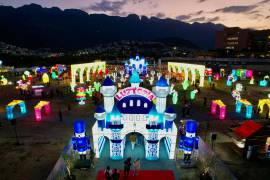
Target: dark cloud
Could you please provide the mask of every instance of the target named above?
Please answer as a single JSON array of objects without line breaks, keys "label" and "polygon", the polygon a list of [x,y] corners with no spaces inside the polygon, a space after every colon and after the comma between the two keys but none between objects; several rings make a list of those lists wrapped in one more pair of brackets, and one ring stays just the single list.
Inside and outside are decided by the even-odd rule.
[{"label": "dark cloud", "polygon": [[184,21],[190,19],[191,17],[191,15],[180,15],[175,18],[175,19],[180,21]]},{"label": "dark cloud", "polygon": [[201,3],[202,3],[208,0],[199,0],[196,2]]},{"label": "dark cloud", "polygon": [[199,18],[194,18],[189,20],[189,22],[201,22],[206,21],[206,18],[204,17],[197,17]]},{"label": "dark cloud", "polygon": [[102,2],[98,2],[88,7],[82,9],[88,11],[90,10],[95,11],[112,12],[119,12],[122,8],[128,1],[127,0],[113,1],[105,0],[100,1]]},{"label": "dark cloud", "polygon": [[264,0],[262,1],[261,1],[257,3],[258,5],[263,4],[270,3],[270,0]]},{"label": "dark cloud", "polygon": [[266,16],[268,17],[265,17],[265,19],[270,19],[270,16]]},{"label": "dark cloud", "polygon": [[164,13],[160,12],[155,15],[155,16],[159,18],[164,18],[166,15]]},{"label": "dark cloud", "polygon": [[220,17],[219,16],[215,16],[217,17],[209,18],[206,20],[209,22],[214,22],[220,20]]},{"label": "dark cloud", "polygon": [[230,6],[223,8],[215,10],[215,12],[230,13],[244,13],[249,12],[256,8],[258,6],[256,5],[248,5],[246,6]]},{"label": "dark cloud", "polygon": [[200,11],[198,11],[194,13],[189,14],[191,15],[200,15],[205,11],[202,10]]},{"label": "dark cloud", "polygon": [[151,5],[151,1],[145,0],[120,0],[116,1],[106,0],[102,0],[101,2],[97,2],[93,4],[88,7],[81,8],[83,9],[81,10],[88,11],[104,12],[108,12],[112,14],[113,15],[117,15],[122,16],[128,14],[126,13],[121,11],[124,6],[129,3],[138,4],[145,2],[148,2],[150,6]]}]

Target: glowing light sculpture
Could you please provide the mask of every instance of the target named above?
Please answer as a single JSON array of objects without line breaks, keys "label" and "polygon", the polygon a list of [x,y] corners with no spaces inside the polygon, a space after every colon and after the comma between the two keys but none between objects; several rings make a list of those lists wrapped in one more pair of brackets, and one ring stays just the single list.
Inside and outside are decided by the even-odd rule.
[{"label": "glowing light sculpture", "polygon": [[146,75],[147,73],[148,64],[145,59],[146,58],[141,57],[141,59],[138,54],[137,54],[135,58],[131,58],[129,59],[129,63],[126,62],[125,64],[125,68],[126,74],[130,74],[130,75],[134,72],[132,71],[137,71],[138,73],[139,74]]},{"label": "glowing light sculpture", "polygon": [[258,103],[258,107],[257,105],[260,114],[262,114],[264,109],[263,110],[264,105],[267,105],[269,109],[269,114],[268,115],[270,118],[270,99],[260,99]]},{"label": "glowing light sculpture", "polygon": [[211,108],[211,112],[212,114],[216,114],[217,106],[219,107],[219,119],[223,120],[224,118],[225,120],[226,110],[226,105],[220,100],[213,100],[212,103]]},{"label": "glowing light sculpture", "polygon": [[194,120],[187,120],[185,123],[185,134],[182,134],[180,137],[179,149],[183,151],[184,153],[184,163],[186,164],[191,163],[191,155],[194,150],[197,154],[198,149],[199,137],[196,136],[197,128],[197,122]]},{"label": "glowing light sculpture", "polygon": [[42,80],[44,84],[48,84],[49,82],[49,75],[46,73],[45,72],[42,76]]},{"label": "glowing light sculpture", "polygon": [[252,105],[248,100],[244,99],[239,99],[241,100],[237,100],[236,103],[236,113],[241,113],[241,108],[243,103],[244,104],[246,108],[246,118],[249,119],[252,117],[252,111],[253,113],[252,109],[253,107]]},{"label": "glowing light sculpture", "polygon": [[266,87],[268,85],[268,81],[264,79],[262,80],[260,80],[259,85],[259,86],[264,87]]},{"label": "glowing light sculpture", "polygon": [[190,99],[193,100],[195,99],[196,95],[198,92],[198,90],[196,89],[190,92]]},{"label": "glowing light sculpture", "polygon": [[174,105],[177,104],[178,100],[178,92],[176,91],[174,91],[172,97],[172,101]]},{"label": "glowing light sculpture", "polygon": [[79,105],[84,105],[85,103],[86,97],[85,88],[83,87],[78,87],[77,90],[76,99],[79,103]]},{"label": "glowing light sculpture", "polygon": [[34,107],[35,113],[35,115],[36,121],[40,121],[42,118],[41,112],[43,107],[44,107],[45,113],[45,115],[49,115],[51,111],[50,104],[50,102],[48,101],[41,101]]},{"label": "glowing light sculpture", "polygon": [[81,159],[86,159],[86,155],[87,151],[91,149],[90,140],[90,136],[86,136],[86,126],[85,121],[79,120],[78,120],[74,122],[74,136],[72,138],[73,149],[79,154]]},{"label": "glowing light sculpture", "polygon": [[86,74],[86,81],[89,81],[90,79],[90,72],[96,73],[94,72],[98,71],[97,72],[103,71],[104,73],[106,68],[106,64],[105,62],[101,62],[97,61],[98,62],[89,63],[79,64],[75,64],[71,65],[71,81],[70,86],[72,91],[74,92],[75,90],[76,84],[77,86],[76,79],[77,74],[79,77],[79,83],[82,84],[85,82],[84,78],[84,74]]},{"label": "glowing light sculpture", "polygon": [[186,81],[187,79],[188,81],[188,74],[190,70],[191,72],[191,83],[195,83],[196,77],[196,71],[197,71],[200,77],[199,86],[202,87],[204,86],[205,69],[205,65],[201,65],[185,63],[180,63],[168,62],[168,70],[169,72],[174,71],[172,72],[177,73],[177,69],[183,70],[185,75],[184,77]]},{"label": "glowing light sculpture", "polygon": [[189,81],[188,80],[184,80],[182,83],[182,86],[184,90],[188,90],[187,89],[189,86]]},{"label": "glowing light sculpture", "polygon": [[26,114],[27,110],[26,111],[25,101],[21,100],[14,100],[10,102],[6,107],[6,111],[7,119],[10,120],[14,119],[14,117],[13,110],[16,105],[19,105],[20,107],[21,114]]}]

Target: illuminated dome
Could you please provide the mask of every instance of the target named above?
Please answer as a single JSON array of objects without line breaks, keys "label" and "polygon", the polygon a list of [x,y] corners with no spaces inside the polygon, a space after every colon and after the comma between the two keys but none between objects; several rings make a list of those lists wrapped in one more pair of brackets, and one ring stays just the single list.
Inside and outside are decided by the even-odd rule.
[{"label": "illuminated dome", "polygon": [[162,76],[161,76],[159,80],[156,82],[156,86],[163,87],[168,87],[169,86],[166,79]]},{"label": "illuminated dome", "polygon": [[103,82],[102,86],[113,86],[114,84],[114,83],[110,78],[108,75]]}]

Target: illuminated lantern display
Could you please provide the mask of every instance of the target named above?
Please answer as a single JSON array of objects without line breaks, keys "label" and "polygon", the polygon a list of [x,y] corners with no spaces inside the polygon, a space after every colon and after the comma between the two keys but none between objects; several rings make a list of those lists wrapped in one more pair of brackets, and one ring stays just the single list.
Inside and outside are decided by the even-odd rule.
[{"label": "illuminated lantern display", "polygon": [[135,69],[132,73],[131,77],[130,77],[129,81],[131,85],[131,87],[139,87],[140,83],[141,83],[141,79],[140,79],[139,75]]},{"label": "illuminated lantern display", "polygon": [[94,82],[94,87],[96,92],[99,92],[100,90],[101,85],[100,82]]},{"label": "illuminated lantern display", "polygon": [[86,92],[89,96],[90,97],[92,97],[93,91],[91,86],[89,86]]},{"label": "illuminated lantern display", "polygon": [[184,90],[188,90],[187,89],[189,86],[189,81],[188,80],[184,80],[182,83],[182,86]]},{"label": "illuminated lantern display", "polygon": [[51,111],[50,104],[50,102],[46,101],[41,101],[34,107],[35,113],[35,115],[36,121],[40,121],[42,118],[42,116],[41,113],[43,107],[45,111],[45,115],[49,115]]},{"label": "illuminated lantern display", "polygon": [[147,74],[147,68],[148,64],[144,58],[142,57],[140,58],[138,54],[137,54],[135,58],[131,58],[129,59],[129,63],[126,62],[125,64],[125,68],[126,74],[130,74],[130,75],[134,72],[132,71],[136,71],[140,74],[145,75]]},{"label": "illuminated lantern display", "polygon": [[183,151],[184,153],[184,163],[186,164],[190,164],[191,162],[191,155],[194,150],[197,151],[198,151],[198,149],[199,137],[196,136],[197,128],[197,122],[194,120],[187,120],[185,123],[185,134],[182,134],[180,137],[179,149]]},{"label": "illuminated lantern display", "polygon": [[233,82],[237,81],[237,77],[232,75],[229,75],[227,80],[227,84],[226,82],[227,86],[232,86]]},{"label": "illuminated lantern display", "polygon": [[186,63],[180,63],[168,62],[168,69],[169,73],[173,72],[174,73],[181,73],[183,72],[185,80],[183,81],[188,81],[189,77],[189,72],[191,72],[191,82],[192,84],[195,83],[197,73],[199,76],[199,86],[202,87],[204,86],[205,69],[205,65],[192,64]]},{"label": "illuminated lantern display", "polygon": [[241,99],[241,95],[239,91],[235,90],[233,90],[232,93],[232,97],[236,100],[237,100]]},{"label": "illuminated lantern display", "polygon": [[27,110],[26,109],[25,102],[21,100],[14,100],[10,102],[6,107],[6,111],[7,119],[10,120],[14,119],[14,117],[13,110],[16,105],[19,105],[21,114],[26,114]]},{"label": "illuminated lantern display", "polygon": [[219,107],[219,119],[223,120],[224,118],[225,120],[226,109],[226,105],[220,100],[213,100],[212,103],[211,108],[211,112],[212,114],[216,114],[217,107]]},{"label": "illuminated lantern display", "polygon": [[217,72],[214,76],[215,81],[216,80],[219,80],[220,78],[220,74],[218,73]]},{"label": "illuminated lantern display", "polygon": [[246,77],[248,78],[252,78],[253,76],[253,71],[252,70],[248,70],[247,68],[246,73]]},{"label": "illuminated lantern display", "polygon": [[190,92],[190,99],[193,100],[195,99],[196,95],[198,92],[198,90],[196,89]]},{"label": "illuminated lantern display", "polygon": [[96,71],[99,72],[101,70],[105,72],[106,67],[106,63],[104,62],[96,62],[92,63],[76,64],[71,65],[71,81],[70,86],[72,91],[74,92],[75,90],[76,84],[77,86],[76,80],[76,76],[80,77],[79,78],[79,83],[82,84],[85,82],[84,74],[86,74],[86,81],[90,81],[90,74],[92,71],[92,77],[95,77]]},{"label": "illuminated lantern display", "polygon": [[0,81],[0,85],[7,85],[8,84],[8,80],[2,75],[1,74]]},{"label": "illuminated lantern display", "polygon": [[258,103],[258,107],[257,105],[260,114],[262,114],[264,109],[263,107],[266,105],[268,106],[269,112],[268,117],[270,117],[270,99],[260,99]]},{"label": "illuminated lantern display", "polygon": [[34,95],[34,96],[39,97],[43,96],[42,95],[42,91],[43,93],[45,88],[43,85],[36,85],[32,86],[32,91]]},{"label": "illuminated lantern display", "polygon": [[79,103],[79,105],[84,105],[85,103],[86,97],[85,88],[83,87],[78,87],[77,90],[76,99]]},{"label": "illuminated lantern display", "polygon": [[87,150],[88,152],[91,148],[90,141],[90,137],[88,136],[86,136],[86,126],[85,122],[80,120],[81,121],[75,121],[74,124],[74,135],[72,139],[73,149],[80,155],[80,159],[83,160],[87,159],[86,158]]},{"label": "illuminated lantern display", "polygon": [[251,77],[249,84],[253,85],[254,83],[254,77]]},{"label": "illuminated lantern display", "polygon": [[58,77],[58,76],[54,70],[51,74],[52,79],[57,79]]},{"label": "illuminated lantern display", "polygon": [[224,77],[225,75],[225,69],[221,68],[220,71],[220,77]]},{"label": "illuminated lantern display", "polygon": [[177,104],[178,100],[178,92],[176,91],[174,91],[172,97],[172,101],[174,105]]},{"label": "illuminated lantern display", "polygon": [[169,159],[174,159],[177,134],[177,129],[173,121],[177,117],[172,108],[166,108],[166,103],[169,92],[169,86],[166,79],[162,76],[156,83],[156,84],[153,88],[153,92],[149,90],[139,86],[140,81],[134,81],[133,86],[122,89],[117,92],[117,89],[113,81],[107,76],[102,84],[101,91],[104,97],[104,108],[98,106],[94,115],[96,121],[92,129],[93,139],[93,144],[96,157],[99,158],[103,150],[104,143],[110,143],[110,158],[116,160],[123,159],[126,146],[126,139],[130,133],[140,133],[144,139],[144,144],[145,158],[148,160],[154,160],[159,159],[160,141],[163,139]]},{"label": "illuminated lantern display", "polygon": [[205,71],[205,75],[208,76],[212,76],[212,72],[213,74],[212,69],[213,68],[206,68]]},{"label": "illuminated lantern display", "polygon": [[243,88],[243,85],[241,83],[237,83],[236,86],[236,91],[241,92]]},{"label": "illuminated lantern display", "polygon": [[237,100],[236,103],[236,111],[237,113],[241,113],[241,108],[243,103],[244,104],[246,108],[246,118],[249,119],[252,117],[252,111],[253,113],[252,109],[253,107],[252,105],[248,100],[244,99],[239,99],[241,100]]},{"label": "illuminated lantern display", "polygon": [[265,80],[260,80],[259,85],[259,86],[264,87],[266,87],[268,85],[268,81],[264,79]]},{"label": "illuminated lantern display", "polygon": [[48,84],[49,82],[49,75],[46,73],[45,72],[42,76],[42,80],[44,84]]}]

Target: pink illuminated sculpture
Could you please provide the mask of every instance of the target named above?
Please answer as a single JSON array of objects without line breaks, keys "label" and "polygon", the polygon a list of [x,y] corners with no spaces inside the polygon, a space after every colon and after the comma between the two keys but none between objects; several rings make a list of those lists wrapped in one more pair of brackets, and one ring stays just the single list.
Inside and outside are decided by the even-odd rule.
[{"label": "pink illuminated sculpture", "polygon": [[216,114],[217,106],[219,106],[219,119],[223,120],[224,118],[225,120],[226,109],[226,105],[220,100],[214,100],[212,101],[211,112],[212,114]]},{"label": "pink illuminated sculpture", "polygon": [[252,70],[248,70],[247,68],[246,72],[246,76],[247,78],[251,78],[253,75],[253,71]]},{"label": "pink illuminated sculpture", "polygon": [[50,104],[50,102],[46,101],[41,101],[34,107],[35,111],[35,115],[36,121],[40,121],[42,117],[41,112],[43,107],[44,107],[45,113],[45,115],[49,115],[51,111]]}]

